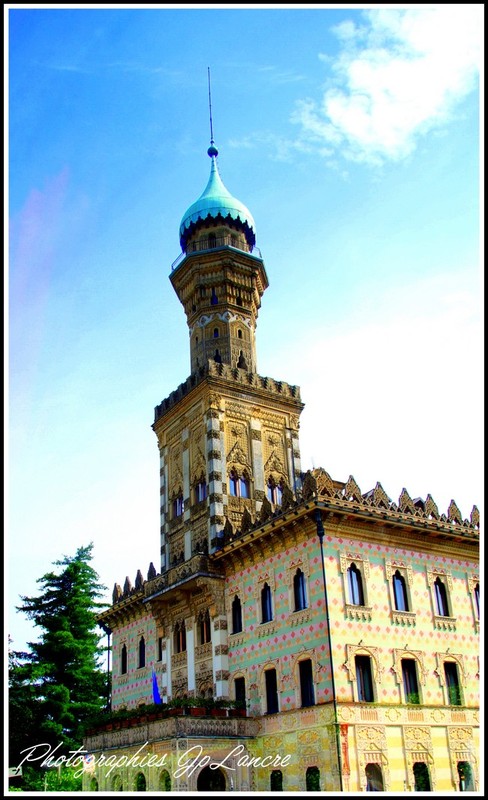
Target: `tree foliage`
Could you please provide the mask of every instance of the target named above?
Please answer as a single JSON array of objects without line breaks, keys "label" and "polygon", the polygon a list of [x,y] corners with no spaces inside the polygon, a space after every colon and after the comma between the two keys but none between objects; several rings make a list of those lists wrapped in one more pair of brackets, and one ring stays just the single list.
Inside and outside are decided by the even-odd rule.
[{"label": "tree foliage", "polygon": [[22,604],[16,609],[26,614],[41,631],[39,641],[28,644],[29,652],[23,653],[13,651],[9,652],[9,682],[10,766],[16,766],[22,760],[21,749],[45,742],[55,748],[61,741],[62,747],[57,753],[66,753],[82,745],[84,721],[102,709],[107,703],[107,677],[101,662],[104,649],[96,624],[96,613],[107,604],[99,602],[106,587],[100,584],[98,575],[91,565],[93,544],[77,549],[74,557],[65,556],[54,564],[59,570],[49,572],[38,579],[42,591],[35,597],[21,596]]}]

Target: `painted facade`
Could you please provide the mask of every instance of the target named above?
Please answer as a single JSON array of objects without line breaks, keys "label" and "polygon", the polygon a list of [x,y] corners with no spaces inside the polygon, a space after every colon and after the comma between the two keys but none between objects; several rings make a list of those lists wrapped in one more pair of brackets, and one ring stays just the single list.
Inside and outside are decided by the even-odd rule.
[{"label": "painted facade", "polygon": [[[300,461],[299,420],[303,408],[299,388],[257,373],[255,330],[261,297],[269,282],[255,241],[254,221],[245,206],[223,192],[212,142],[210,179],[204,194],[184,215],[180,232],[183,252],[174,264],[170,279],[185,309],[190,335],[191,376],[156,407],[153,427],[160,448],[161,566],[113,588],[113,604],[98,620],[112,638],[112,710],[153,704],[155,682],[165,711],[110,730],[101,727],[88,733],[85,746],[94,757],[96,767],[84,777],[85,790],[210,791],[438,791],[479,790],[479,516],[476,506],[465,520],[453,500],[445,513],[439,511],[433,498],[411,498],[405,488],[394,503],[380,483],[365,493],[352,477],[340,482],[321,469],[303,474]],[[213,716],[208,708],[203,716],[171,716],[165,705],[179,698],[245,699],[246,717]]]}]

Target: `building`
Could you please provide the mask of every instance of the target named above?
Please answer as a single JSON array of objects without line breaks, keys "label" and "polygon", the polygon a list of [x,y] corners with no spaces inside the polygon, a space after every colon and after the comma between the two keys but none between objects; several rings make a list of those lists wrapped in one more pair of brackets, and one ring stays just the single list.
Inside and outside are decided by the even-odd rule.
[{"label": "building", "polygon": [[[333,479],[324,469],[301,472],[298,424],[303,407],[298,387],[258,374],[255,339],[258,310],[268,282],[250,211],[227,191],[218,173],[217,150],[211,141],[209,181],[202,195],[184,214],[180,228],[181,255],[172,266],[170,280],[184,308],[190,335],[191,376],[156,407],[153,427],[160,449],[161,541],[160,572],[151,563],[146,579],[139,569],[134,584],[114,585],[113,604],[98,620],[112,638],[112,710],[132,712],[132,720],[115,715],[88,733],[84,745],[94,758],[84,778],[85,790],[262,791],[455,791],[479,789],[479,513],[475,506],[466,521],[453,501],[443,514],[431,497],[411,498],[405,488],[394,503],[379,484],[365,493],[351,476],[345,481]],[[237,712],[216,701],[244,701],[246,716],[235,716]],[[194,705],[178,716],[178,697],[181,705]]]}]

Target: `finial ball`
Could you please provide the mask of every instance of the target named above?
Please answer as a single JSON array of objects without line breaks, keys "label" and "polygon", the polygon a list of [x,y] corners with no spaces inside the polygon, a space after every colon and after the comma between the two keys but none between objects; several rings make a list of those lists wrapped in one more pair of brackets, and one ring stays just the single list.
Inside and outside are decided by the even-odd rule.
[{"label": "finial ball", "polygon": [[218,151],[216,147],[212,144],[208,149],[207,152],[210,157],[216,156],[218,155]]}]

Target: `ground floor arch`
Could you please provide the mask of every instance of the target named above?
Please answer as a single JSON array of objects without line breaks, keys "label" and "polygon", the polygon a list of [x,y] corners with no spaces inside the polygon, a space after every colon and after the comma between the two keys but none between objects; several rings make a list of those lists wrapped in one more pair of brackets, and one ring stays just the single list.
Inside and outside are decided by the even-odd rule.
[{"label": "ground floor arch", "polygon": [[208,767],[203,768],[199,774],[197,780],[197,791],[226,791],[226,780],[224,774],[220,768],[212,769],[209,765]]}]

